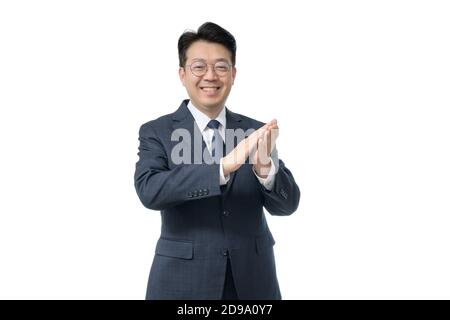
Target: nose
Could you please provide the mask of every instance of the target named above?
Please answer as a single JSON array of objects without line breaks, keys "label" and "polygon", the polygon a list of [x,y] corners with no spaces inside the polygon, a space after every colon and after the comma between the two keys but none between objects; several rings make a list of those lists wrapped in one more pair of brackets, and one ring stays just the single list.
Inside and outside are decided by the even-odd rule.
[{"label": "nose", "polygon": [[217,74],[214,69],[214,66],[208,65],[207,68],[205,75],[203,76],[205,80],[214,80],[218,78]]}]

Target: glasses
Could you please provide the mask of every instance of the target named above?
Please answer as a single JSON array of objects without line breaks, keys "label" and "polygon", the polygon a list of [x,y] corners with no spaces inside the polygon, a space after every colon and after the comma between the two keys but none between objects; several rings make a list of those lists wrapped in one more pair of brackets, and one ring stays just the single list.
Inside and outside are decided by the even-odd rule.
[{"label": "glasses", "polygon": [[[192,65],[187,65],[190,69],[193,75],[199,77],[204,76],[207,72],[208,68],[208,64],[207,63],[198,61],[191,64]],[[227,62],[219,61],[214,64],[213,67],[214,72],[219,76],[226,76],[229,72],[231,70],[231,66]]]}]

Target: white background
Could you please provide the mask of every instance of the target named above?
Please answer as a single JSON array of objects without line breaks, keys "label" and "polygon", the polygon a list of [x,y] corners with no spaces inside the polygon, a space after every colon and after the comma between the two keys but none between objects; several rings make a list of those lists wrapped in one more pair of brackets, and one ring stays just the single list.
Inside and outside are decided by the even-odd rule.
[{"label": "white background", "polygon": [[277,117],[280,126],[279,153],[294,175],[303,193],[298,211],[290,217],[267,217],[274,235],[279,280],[284,299],[450,299],[450,217],[449,120],[450,94],[450,7],[447,1],[222,1],[1,1],[0,11],[0,299],[143,299],[160,225],[159,213],[145,209],[137,198],[132,180],[137,159],[138,131],[140,124],[175,110],[187,95],[178,80],[177,39],[185,29],[195,29],[205,21],[214,21],[232,32],[237,40],[237,79],[227,104],[231,110],[265,121]]}]

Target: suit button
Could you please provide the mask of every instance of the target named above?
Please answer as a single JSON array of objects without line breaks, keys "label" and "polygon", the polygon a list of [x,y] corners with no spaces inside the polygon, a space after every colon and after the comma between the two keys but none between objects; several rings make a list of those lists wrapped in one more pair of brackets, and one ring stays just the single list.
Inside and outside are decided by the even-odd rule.
[{"label": "suit button", "polygon": [[223,212],[224,217],[225,216],[229,216],[229,211],[225,210]]},{"label": "suit button", "polygon": [[222,253],[224,257],[225,256],[228,256],[228,250],[227,249],[223,249]]}]

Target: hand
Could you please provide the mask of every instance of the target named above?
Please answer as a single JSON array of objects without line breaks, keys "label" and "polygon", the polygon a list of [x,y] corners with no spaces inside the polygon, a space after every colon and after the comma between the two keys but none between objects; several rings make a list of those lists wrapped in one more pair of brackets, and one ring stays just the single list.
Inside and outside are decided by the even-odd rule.
[{"label": "hand", "polygon": [[272,164],[270,158],[270,156],[275,146],[275,142],[279,135],[279,130],[278,125],[276,119],[273,119],[268,125],[265,129],[261,136],[258,140],[256,149],[251,159],[252,159],[253,167],[257,175],[263,178],[266,178],[271,169]]},{"label": "hand", "polygon": [[223,172],[225,176],[239,169],[242,164],[244,164],[249,155],[253,153],[257,147],[258,141],[263,135],[266,130],[272,123],[272,122],[277,120],[273,120],[266,124],[241,141],[231,152],[222,159]]}]

